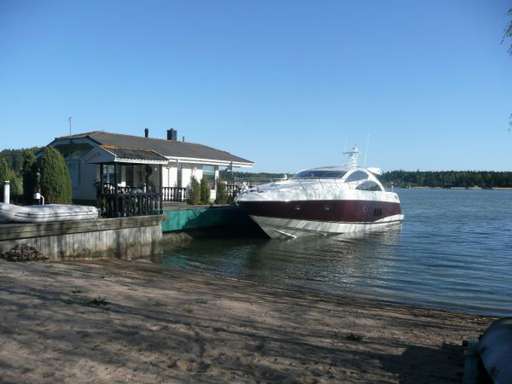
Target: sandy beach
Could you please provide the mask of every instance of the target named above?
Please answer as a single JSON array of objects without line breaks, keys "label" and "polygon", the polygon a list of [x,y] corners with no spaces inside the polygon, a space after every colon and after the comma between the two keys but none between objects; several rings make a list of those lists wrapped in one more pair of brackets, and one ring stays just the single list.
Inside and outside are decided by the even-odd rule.
[{"label": "sandy beach", "polygon": [[461,381],[463,370],[463,340],[477,337],[493,319],[479,316],[416,308],[365,299],[313,294],[259,286],[253,283],[200,274],[161,269],[148,261],[125,262],[121,261],[59,263],[12,263],[0,260],[0,383],[203,383],[456,383]]}]

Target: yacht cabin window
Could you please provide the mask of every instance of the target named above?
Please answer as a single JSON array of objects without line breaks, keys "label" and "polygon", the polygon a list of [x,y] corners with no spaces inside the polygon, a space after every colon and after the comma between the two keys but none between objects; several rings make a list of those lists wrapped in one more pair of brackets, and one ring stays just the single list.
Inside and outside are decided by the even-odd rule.
[{"label": "yacht cabin window", "polygon": [[364,180],[368,179],[368,174],[362,171],[356,171],[351,174],[350,174],[346,180],[346,182],[352,182],[357,181]]},{"label": "yacht cabin window", "polygon": [[369,191],[382,191],[381,187],[375,182],[373,181],[366,181],[358,185],[356,189],[360,190]]},{"label": "yacht cabin window", "polygon": [[296,174],[295,178],[341,178],[345,175],[346,171],[330,170],[306,170],[300,172]]}]

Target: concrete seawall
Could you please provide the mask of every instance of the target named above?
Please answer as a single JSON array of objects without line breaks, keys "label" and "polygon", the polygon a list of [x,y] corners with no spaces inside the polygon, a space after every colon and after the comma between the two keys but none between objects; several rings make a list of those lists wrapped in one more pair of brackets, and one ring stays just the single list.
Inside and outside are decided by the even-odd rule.
[{"label": "concrete seawall", "polygon": [[162,235],[160,224],[162,216],[143,216],[135,217],[104,219],[31,224],[0,224],[0,254],[6,254],[18,246],[28,246],[36,250],[42,255],[52,261],[83,258],[88,259],[109,257],[113,258],[130,259],[148,256],[157,252]]}]

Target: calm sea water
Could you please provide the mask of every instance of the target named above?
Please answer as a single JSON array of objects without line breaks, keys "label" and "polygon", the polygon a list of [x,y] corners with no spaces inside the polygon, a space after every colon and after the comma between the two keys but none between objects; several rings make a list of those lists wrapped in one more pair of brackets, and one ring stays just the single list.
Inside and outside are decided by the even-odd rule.
[{"label": "calm sea water", "polygon": [[167,250],[162,262],[166,267],[200,271],[255,281],[264,285],[303,289],[345,295],[357,295],[417,305],[502,316],[512,314],[512,190],[399,190],[405,221],[401,226],[381,233],[372,233],[359,238],[313,238],[285,241],[256,238],[198,239],[186,246]]}]

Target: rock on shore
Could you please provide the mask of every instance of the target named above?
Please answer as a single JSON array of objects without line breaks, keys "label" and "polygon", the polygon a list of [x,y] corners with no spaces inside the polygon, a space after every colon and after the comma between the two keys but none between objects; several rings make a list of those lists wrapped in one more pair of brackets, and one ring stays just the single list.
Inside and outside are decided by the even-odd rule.
[{"label": "rock on shore", "polygon": [[48,257],[40,252],[36,248],[23,244],[18,244],[8,251],[0,254],[0,258],[2,258],[8,261],[20,262],[27,261],[37,261],[48,260]]}]

